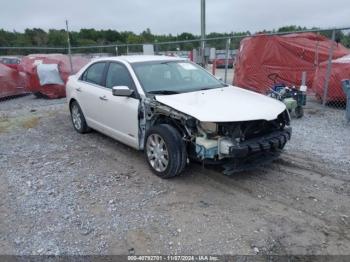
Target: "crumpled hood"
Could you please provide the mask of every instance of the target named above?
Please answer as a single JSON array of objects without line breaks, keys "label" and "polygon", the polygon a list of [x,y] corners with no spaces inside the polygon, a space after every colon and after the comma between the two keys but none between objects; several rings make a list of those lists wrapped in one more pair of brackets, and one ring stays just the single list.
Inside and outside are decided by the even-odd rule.
[{"label": "crumpled hood", "polygon": [[263,120],[271,120],[276,119],[278,115],[286,109],[285,105],[279,101],[263,95],[234,86],[230,86],[221,88],[201,91],[170,95],[158,95],[155,97],[157,101],[204,122],[231,122],[240,121]]}]

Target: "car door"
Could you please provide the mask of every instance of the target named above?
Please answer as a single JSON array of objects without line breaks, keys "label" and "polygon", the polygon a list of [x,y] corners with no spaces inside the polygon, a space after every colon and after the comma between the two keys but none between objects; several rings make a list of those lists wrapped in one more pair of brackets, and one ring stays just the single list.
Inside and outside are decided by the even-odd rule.
[{"label": "car door", "polygon": [[99,109],[101,98],[104,94],[104,83],[103,83],[107,62],[96,62],[88,67],[79,79],[78,84],[76,90],[78,102],[83,112],[88,125],[94,128],[100,129],[101,125],[101,113]]},{"label": "car door", "polygon": [[[107,133],[124,143],[136,148],[139,148],[139,141],[138,136],[139,130],[138,115],[139,103],[140,103],[133,79],[132,78],[128,69],[122,63],[114,62],[110,62],[107,68],[106,73],[105,86],[103,94],[104,99],[100,101],[99,109],[104,113],[101,117],[101,122],[106,129]],[[120,96],[114,96],[112,93],[112,86],[127,86],[135,91],[131,97]]]}]

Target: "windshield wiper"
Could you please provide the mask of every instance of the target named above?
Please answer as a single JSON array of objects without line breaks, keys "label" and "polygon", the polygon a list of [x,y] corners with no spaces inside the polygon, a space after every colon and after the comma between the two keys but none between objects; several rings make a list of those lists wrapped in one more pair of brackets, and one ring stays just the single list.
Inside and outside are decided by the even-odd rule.
[{"label": "windshield wiper", "polygon": [[179,92],[171,90],[153,90],[155,91],[150,91],[147,93],[152,94],[162,94],[167,95],[174,94],[178,94]]},{"label": "windshield wiper", "polygon": [[217,89],[214,87],[215,88],[211,87],[206,87],[208,88],[201,88],[200,91],[210,90],[213,89]]},{"label": "windshield wiper", "polygon": [[216,89],[224,87],[228,87],[228,85],[227,84],[223,84],[223,85],[215,87],[208,87],[202,88],[199,90],[203,91],[207,90]]}]

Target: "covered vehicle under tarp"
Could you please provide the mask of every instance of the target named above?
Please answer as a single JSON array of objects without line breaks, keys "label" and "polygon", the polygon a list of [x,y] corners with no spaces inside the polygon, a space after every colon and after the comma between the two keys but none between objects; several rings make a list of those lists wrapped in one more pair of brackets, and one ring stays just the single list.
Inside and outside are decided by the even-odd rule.
[{"label": "covered vehicle under tarp", "polygon": [[[333,42],[329,39],[323,36],[313,33],[302,33],[298,34],[291,34],[280,36],[259,35],[245,38],[241,41],[239,52],[236,59],[234,78],[233,84],[245,88],[262,93],[265,93],[275,83],[282,83],[289,86],[301,86],[302,71],[307,72],[307,86],[312,87],[315,72],[318,64],[328,59],[329,55],[329,48]],[[343,56],[349,54],[349,50],[340,44],[336,44],[334,51],[333,57],[338,58]]]},{"label": "covered vehicle under tarp", "polygon": [[[37,95],[41,95],[50,98],[61,98],[66,96],[65,91],[65,84],[67,81],[71,71],[69,58],[67,55],[57,54],[38,54],[34,55],[29,55],[22,58],[20,66],[21,71],[27,74],[28,78],[27,89]],[[85,65],[89,62],[89,59],[81,56],[72,56],[73,74],[77,72]]]},{"label": "covered vehicle under tarp", "polygon": [[[331,72],[329,80],[327,96],[327,102],[346,102],[346,96],[342,88],[342,80],[346,79],[350,79],[350,55],[349,55],[333,60],[332,63]],[[317,97],[322,100],[324,93],[324,85],[325,81],[328,62],[327,61],[320,64],[316,71],[313,83],[313,88],[315,92]]]},{"label": "covered vehicle under tarp", "polygon": [[0,63],[0,98],[8,97],[13,96],[24,94],[28,92],[26,88],[26,75],[23,73],[19,72],[16,70],[5,65]]}]

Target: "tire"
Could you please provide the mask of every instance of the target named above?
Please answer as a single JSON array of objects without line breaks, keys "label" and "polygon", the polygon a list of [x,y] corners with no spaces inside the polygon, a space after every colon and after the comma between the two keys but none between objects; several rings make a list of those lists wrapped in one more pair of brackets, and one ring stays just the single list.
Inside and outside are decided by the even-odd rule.
[{"label": "tire", "polygon": [[86,122],[85,118],[81,109],[79,105],[76,101],[72,101],[74,102],[71,102],[70,107],[71,118],[74,129],[81,134],[89,132],[91,130],[88,126]]},{"label": "tire", "polygon": [[296,118],[300,118],[303,117],[304,113],[304,110],[302,106],[298,106],[295,108],[295,112],[294,110]]},{"label": "tire", "polygon": [[185,168],[187,159],[187,155],[185,143],[182,138],[179,132],[173,127],[167,124],[161,124],[150,128],[147,132],[145,140],[144,151],[146,160],[153,173],[162,178],[171,178],[179,175]]},{"label": "tire", "polygon": [[36,98],[41,99],[47,99],[47,96],[46,96],[40,92],[37,92],[33,93]]}]

